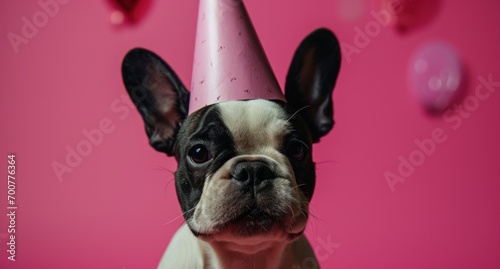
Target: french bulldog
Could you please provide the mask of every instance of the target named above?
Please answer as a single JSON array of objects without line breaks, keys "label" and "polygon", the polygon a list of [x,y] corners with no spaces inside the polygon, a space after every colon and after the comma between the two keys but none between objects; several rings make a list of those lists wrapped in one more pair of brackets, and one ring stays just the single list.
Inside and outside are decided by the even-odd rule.
[{"label": "french bulldog", "polygon": [[130,96],[143,119],[150,145],[156,150],[175,157],[178,167],[175,173],[175,187],[185,223],[173,236],[158,268],[179,269],[194,269],[198,268],[229,269],[262,268],[270,269],[319,268],[315,255],[304,234],[309,214],[308,207],[314,192],[315,184],[315,165],[312,159],[312,144],[317,142],[332,129],[334,125],[332,95],[339,71],[341,58],[338,40],[331,31],[322,28],[313,32],[302,41],[294,55],[286,78],[285,95],[287,102],[259,99],[223,102],[209,105],[188,115],[189,93],[173,70],[158,56],[147,50],[139,48],[133,49],[125,56],[122,66],[123,81]]}]

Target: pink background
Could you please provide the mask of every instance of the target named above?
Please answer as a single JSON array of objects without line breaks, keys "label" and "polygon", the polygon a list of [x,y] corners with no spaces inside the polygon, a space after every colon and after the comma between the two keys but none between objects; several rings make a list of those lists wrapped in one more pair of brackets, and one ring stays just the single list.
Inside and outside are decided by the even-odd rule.
[{"label": "pink background", "polygon": [[[0,213],[0,268],[155,268],[171,236],[182,223],[172,180],[175,161],[149,148],[139,114],[130,108],[121,80],[120,67],[122,58],[129,49],[139,46],[151,49],[163,57],[177,72],[186,85],[190,85],[197,9],[197,1],[155,1],[144,19],[134,26],[116,27],[109,23],[110,9],[105,1],[69,1],[16,53],[6,37],[9,31],[20,35],[24,16],[31,19],[41,8],[36,1],[8,1],[0,9],[0,125],[1,131],[0,164]],[[430,40],[445,40],[457,50],[467,70],[468,86],[464,96],[473,95],[480,75],[500,82],[500,16],[500,1],[442,0],[436,15],[425,25],[401,35],[391,27],[384,27],[359,54],[352,54],[350,63],[344,58],[334,97],[337,126],[314,150],[318,168],[317,188],[311,206],[313,214],[307,234],[324,268],[500,268],[500,91],[495,91],[464,119],[456,130],[440,116],[428,116],[407,87],[407,67],[410,56],[421,43]],[[293,53],[300,40],[313,29],[323,26],[331,28],[343,43],[354,44],[356,26],[362,29],[373,19],[369,11],[381,9],[375,0],[322,0],[310,1],[288,0],[252,0],[245,3],[281,86]],[[441,128],[447,137],[403,183],[397,183],[393,193],[383,175],[388,171],[398,174],[399,156],[406,158],[418,148],[413,141],[431,138],[434,128]],[[8,262],[6,250],[7,217],[6,182],[8,153],[15,153],[17,162],[17,262]],[[105,120],[111,121],[111,130],[72,171],[58,179],[51,166],[53,162],[65,163],[68,147],[73,148],[87,140],[82,131],[96,129]]]}]

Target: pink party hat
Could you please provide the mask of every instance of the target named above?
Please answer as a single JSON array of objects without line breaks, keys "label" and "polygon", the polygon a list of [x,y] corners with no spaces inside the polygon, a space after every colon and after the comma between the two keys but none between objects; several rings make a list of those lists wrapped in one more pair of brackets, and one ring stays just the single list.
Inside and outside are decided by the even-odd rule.
[{"label": "pink party hat", "polygon": [[200,0],[193,69],[189,110],[190,114],[208,105],[231,100],[264,99],[286,101],[272,70],[244,6],[242,0]]}]

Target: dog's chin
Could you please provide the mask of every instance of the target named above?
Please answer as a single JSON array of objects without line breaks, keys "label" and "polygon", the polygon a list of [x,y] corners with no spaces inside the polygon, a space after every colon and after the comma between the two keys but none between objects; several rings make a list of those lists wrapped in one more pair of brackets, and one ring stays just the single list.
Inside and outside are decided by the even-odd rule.
[{"label": "dog's chin", "polygon": [[234,219],[213,229],[209,232],[201,233],[191,229],[194,235],[203,240],[208,242],[213,241],[236,242],[242,240],[246,242],[277,241],[293,241],[302,235],[305,229],[307,221],[307,214],[302,214],[295,218],[290,216],[281,218],[275,217],[259,209],[251,209],[244,212]]}]

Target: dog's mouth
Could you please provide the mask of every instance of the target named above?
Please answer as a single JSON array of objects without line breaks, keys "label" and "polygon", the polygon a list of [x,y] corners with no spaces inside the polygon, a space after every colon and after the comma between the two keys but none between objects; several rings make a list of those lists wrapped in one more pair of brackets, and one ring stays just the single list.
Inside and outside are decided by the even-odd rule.
[{"label": "dog's mouth", "polygon": [[307,222],[307,214],[298,220],[289,215],[285,215],[273,214],[262,209],[256,206],[247,206],[245,211],[244,211],[229,221],[217,227],[213,232],[208,234],[196,232],[197,231],[192,230],[195,235],[202,238],[209,239],[212,237],[221,235],[242,238],[264,236],[272,234],[282,234],[286,240],[294,240],[303,234],[305,227],[301,222]]},{"label": "dog's mouth", "polygon": [[[274,229],[278,228],[278,230],[285,231],[289,225],[281,220],[269,215],[263,211],[258,209],[254,209],[250,211],[243,214],[238,218],[229,224],[229,226],[234,226],[234,230],[233,232],[237,235],[245,237],[250,237],[258,235],[263,235],[274,232]],[[304,230],[303,229],[299,231],[292,233],[287,233],[288,240],[294,239],[299,236],[303,234]]]},{"label": "dog's mouth", "polygon": [[243,236],[252,236],[258,234],[264,234],[269,232],[274,225],[280,226],[279,220],[272,216],[268,213],[256,207],[253,207],[244,212],[237,217],[233,221],[228,222],[227,226],[234,226],[235,231],[238,235]]}]

